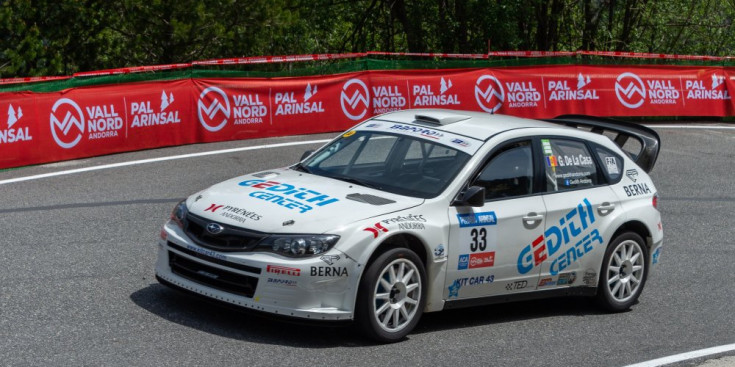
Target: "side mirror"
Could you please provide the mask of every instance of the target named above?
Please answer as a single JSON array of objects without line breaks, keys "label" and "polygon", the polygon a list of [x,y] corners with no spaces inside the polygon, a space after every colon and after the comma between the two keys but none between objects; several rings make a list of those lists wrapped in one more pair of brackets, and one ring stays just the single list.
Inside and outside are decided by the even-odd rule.
[{"label": "side mirror", "polygon": [[313,153],[314,153],[315,150],[311,149],[312,150],[308,150],[303,153],[300,159],[300,161],[302,161]]},{"label": "side mirror", "polygon": [[484,205],[485,197],[485,188],[478,186],[471,186],[459,194],[457,198],[452,202],[451,206],[462,206],[481,207]]}]

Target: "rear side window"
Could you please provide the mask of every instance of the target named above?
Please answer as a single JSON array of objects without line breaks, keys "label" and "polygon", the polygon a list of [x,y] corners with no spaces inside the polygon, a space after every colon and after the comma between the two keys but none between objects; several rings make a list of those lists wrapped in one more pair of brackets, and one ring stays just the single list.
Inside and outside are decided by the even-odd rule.
[{"label": "rear side window", "polygon": [[612,184],[618,182],[622,176],[623,168],[623,159],[617,154],[605,148],[599,146],[595,146],[594,149],[602,165],[602,170],[608,179],[608,182]]},{"label": "rear side window", "polygon": [[591,187],[599,184],[596,164],[590,152],[584,143],[576,140],[556,139],[541,139],[544,159],[546,182],[546,188],[548,192],[552,192]]}]

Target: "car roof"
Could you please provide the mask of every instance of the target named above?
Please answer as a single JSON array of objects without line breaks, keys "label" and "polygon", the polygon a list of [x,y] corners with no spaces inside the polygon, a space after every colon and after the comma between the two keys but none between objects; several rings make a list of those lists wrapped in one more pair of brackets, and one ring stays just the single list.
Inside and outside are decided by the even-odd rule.
[{"label": "car roof", "polygon": [[502,132],[522,128],[544,128],[567,129],[566,127],[547,122],[505,115],[484,113],[485,112],[451,110],[443,109],[413,109],[392,112],[377,116],[372,120],[379,120],[393,122],[419,125],[439,130],[471,137],[482,140],[486,140],[495,135]]}]

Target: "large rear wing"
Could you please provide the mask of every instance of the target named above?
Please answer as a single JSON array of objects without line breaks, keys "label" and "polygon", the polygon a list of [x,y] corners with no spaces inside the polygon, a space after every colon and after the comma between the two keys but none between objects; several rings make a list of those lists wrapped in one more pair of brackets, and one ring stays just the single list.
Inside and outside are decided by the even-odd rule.
[{"label": "large rear wing", "polygon": [[[642,125],[608,118],[595,117],[583,115],[563,115],[545,121],[564,125],[577,128],[581,127],[588,128],[592,132],[605,135],[609,137],[639,165],[643,169],[649,173],[654,167],[660,148],[660,137],[654,130]],[[634,142],[630,142],[632,137]]]}]

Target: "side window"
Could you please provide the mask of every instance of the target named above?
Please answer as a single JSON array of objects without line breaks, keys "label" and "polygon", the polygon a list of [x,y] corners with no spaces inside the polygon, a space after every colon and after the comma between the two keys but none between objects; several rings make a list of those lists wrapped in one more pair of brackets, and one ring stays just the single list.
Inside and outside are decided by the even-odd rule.
[{"label": "side window", "polygon": [[532,151],[530,141],[523,141],[525,142],[514,143],[504,147],[494,155],[482,170],[478,177],[473,184],[479,186],[484,187],[486,191],[486,200],[527,195],[532,193],[533,169]]},{"label": "side window", "polygon": [[541,140],[545,162],[545,173],[548,192],[552,192],[596,186],[598,182],[597,168],[592,156],[584,143],[579,141],[560,139],[543,139]]},{"label": "side window", "polygon": [[603,166],[603,171],[608,179],[609,183],[617,183],[620,179],[622,175],[624,162],[622,158],[617,154],[603,147],[595,146],[594,149],[598,155],[599,161]]}]

